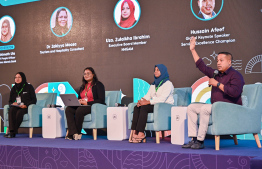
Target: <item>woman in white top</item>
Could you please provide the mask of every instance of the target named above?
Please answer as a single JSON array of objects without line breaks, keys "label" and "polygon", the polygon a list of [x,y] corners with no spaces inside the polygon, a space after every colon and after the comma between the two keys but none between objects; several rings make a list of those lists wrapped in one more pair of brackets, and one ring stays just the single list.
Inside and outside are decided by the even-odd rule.
[{"label": "woman in white top", "polygon": [[131,128],[133,135],[132,133],[132,138],[130,142],[134,143],[138,143],[142,142],[145,138],[145,136],[144,132],[147,120],[148,113],[152,113],[154,108],[154,104],[159,103],[165,103],[174,104],[173,94],[174,90],[174,87],[171,81],[169,81],[169,74],[168,74],[166,66],[162,64],[157,64],[159,65],[155,65],[154,76],[154,81],[150,87],[148,92],[144,97],[139,100],[137,104],[134,108],[133,118]]}]

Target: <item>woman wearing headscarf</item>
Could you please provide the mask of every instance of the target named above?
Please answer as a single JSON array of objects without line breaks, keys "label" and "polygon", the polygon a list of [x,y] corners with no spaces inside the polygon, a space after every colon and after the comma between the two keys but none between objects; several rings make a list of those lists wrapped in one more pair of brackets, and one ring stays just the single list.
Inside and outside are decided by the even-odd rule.
[{"label": "woman wearing headscarf", "polygon": [[68,24],[68,17],[67,10],[64,8],[59,8],[61,9],[57,10],[56,17],[56,23],[54,29],[53,27],[53,32],[57,35],[64,35],[69,31]]},{"label": "woman wearing headscarf", "polygon": [[133,118],[131,128],[132,138],[130,142],[137,143],[139,143],[145,140],[145,135],[144,133],[147,120],[148,113],[149,113],[153,112],[154,106],[154,104],[159,103],[165,103],[174,104],[173,94],[174,90],[174,87],[172,83],[169,79],[169,75],[166,66],[162,64],[157,64],[156,66],[155,64],[154,75],[154,81],[151,85],[148,92],[142,99],[138,101],[137,105],[134,108]]},{"label": "woman wearing headscarf", "polygon": [[11,29],[9,20],[5,19],[2,23],[1,32],[1,41],[4,42],[8,42],[12,37],[11,33]]},{"label": "woman wearing headscarf", "polygon": [[28,108],[30,104],[36,104],[36,100],[37,102],[35,91],[32,85],[27,83],[26,77],[24,73],[22,72],[17,72],[15,76],[15,84],[11,89],[9,102],[10,108],[8,114],[9,127],[10,133],[3,136],[9,138],[14,138],[18,132],[18,128],[19,128],[23,120],[23,116],[28,113]]},{"label": "woman wearing headscarf", "polygon": [[134,15],[135,9],[134,3],[130,0],[124,0],[121,5],[121,17],[120,19],[119,26],[124,28],[128,28],[134,25],[136,22]]}]

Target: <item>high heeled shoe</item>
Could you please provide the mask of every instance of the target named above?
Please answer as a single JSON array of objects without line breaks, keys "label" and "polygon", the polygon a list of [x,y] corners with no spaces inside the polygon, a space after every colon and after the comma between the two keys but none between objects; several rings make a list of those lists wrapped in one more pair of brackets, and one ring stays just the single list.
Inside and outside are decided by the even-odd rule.
[{"label": "high heeled shoe", "polygon": [[129,140],[129,143],[133,143],[133,138],[135,137],[131,137]]},{"label": "high heeled shoe", "polygon": [[133,140],[133,143],[143,143],[141,142],[145,143],[146,141],[146,136],[142,138],[133,138],[136,140]]}]

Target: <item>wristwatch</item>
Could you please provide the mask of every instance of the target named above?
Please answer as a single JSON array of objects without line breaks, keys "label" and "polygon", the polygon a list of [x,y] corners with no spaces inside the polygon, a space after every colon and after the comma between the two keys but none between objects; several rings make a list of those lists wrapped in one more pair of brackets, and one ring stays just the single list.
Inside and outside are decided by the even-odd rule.
[{"label": "wristwatch", "polygon": [[218,88],[220,86],[220,82],[218,82],[217,85]]}]

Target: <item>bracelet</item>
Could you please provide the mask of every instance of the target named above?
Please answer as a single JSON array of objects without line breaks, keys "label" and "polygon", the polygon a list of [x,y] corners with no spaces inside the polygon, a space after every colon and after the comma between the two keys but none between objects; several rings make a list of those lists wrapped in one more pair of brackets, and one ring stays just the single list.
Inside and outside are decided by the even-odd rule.
[{"label": "bracelet", "polygon": [[220,82],[218,82],[217,85],[218,88],[220,86]]}]

